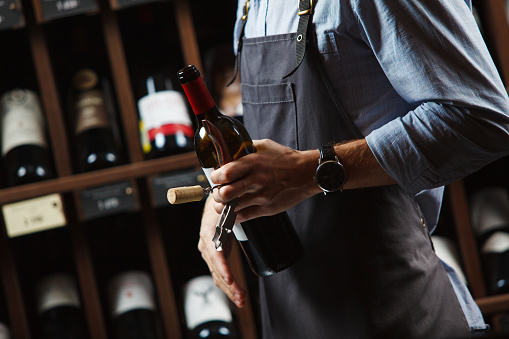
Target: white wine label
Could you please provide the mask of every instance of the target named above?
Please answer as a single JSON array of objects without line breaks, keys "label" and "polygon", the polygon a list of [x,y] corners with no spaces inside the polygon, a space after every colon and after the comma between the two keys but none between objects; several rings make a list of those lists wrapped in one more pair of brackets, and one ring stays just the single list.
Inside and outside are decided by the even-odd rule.
[{"label": "white wine label", "polygon": [[9,237],[14,237],[22,235],[41,231],[66,225],[66,219],[60,194],[49,195],[9,204],[2,206],[2,211],[7,231]]},{"label": "white wine label", "polygon": [[[235,236],[238,241],[247,241],[248,239],[240,223],[236,223],[233,228],[233,232]],[[203,171],[210,185],[212,186],[214,185],[211,180],[210,177],[211,173],[213,170],[213,168],[202,168]]]},{"label": "white wine label", "polygon": [[149,131],[153,129],[156,129],[164,125],[169,125],[174,124],[178,125],[193,126],[189,115],[185,100],[180,92],[167,90],[168,91],[161,91],[145,96],[138,101],[138,107],[141,118],[143,121],[145,129]]},{"label": "white wine label", "polygon": [[474,230],[477,235],[481,235],[494,230],[509,226],[509,195],[507,190],[503,187],[489,187],[480,190],[474,193],[471,198],[472,222]]},{"label": "white wine label", "polygon": [[233,229],[233,233],[234,233],[237,240],[240,241],[247,241],[248,239],[245,233],[241,224],[239,223],[235,223]]},{"label": "white wine label", "polygon": [[104,97],[102,92],[98,90],[91,90],[82,93],[78,96],[75,103],[76,115],[76,128],[75,133],[78,134],[88,129],[102,127],[109,127],[110,125],[106,108]]},{"label": "white wine label", "polygon": [[61,306],[68,306],[81,307],[81,304],[75,279],[70,274],[58,273],[43,278],[36,286],[36,293],[38,301],[38,312],[42,313],[50,309]]},{"label": "white wine label", "polygon": [[213,187],[214,185],[212,181],[211,180],[210,175],[211,177],[211,173],[213,170],[213,168],[202,168],[203,171],[208,181],[210,186]]},{"label": "white wine label", "polygon": [[9,329],[5,324],[1,323],[0,324],[0,339],[10,339],[11,337]]},{"label": "white wine label", "polygon": [[2,121],[2,155],[5,156],[12,148],[22,145],[38,145],[46,148],[47,146],[45,135],[44,121],[38,97],[35,93],[29,90],[17,89],[7,93],[2,97],[0,110],[3,112]]},{"label": "white wine label", "polygon": [[150,276],[146,272],[140,271],[128,271],[115,276],[109,284],[108,289],[112,316],[115,317],[128,311],[136,309],[142,309],[155,310],[154,291]]},{"label": "white wine label", "polygon": [[211,321],[222,321],[232,323],[232,315],[231,310],[228,304],[228,299],[221,289],[215,285],[212,277],[207,275],[194,278],[184,285],[183,289],[184,301],[184,306],[186,322],[189,329],[193,329],[203,323]]},{"label": "white wine label", "polygon": [[502,253],[509,250],[509,234],[504,232],[496,232],[490,236],[485,242],[482,247],[481,253]]}]

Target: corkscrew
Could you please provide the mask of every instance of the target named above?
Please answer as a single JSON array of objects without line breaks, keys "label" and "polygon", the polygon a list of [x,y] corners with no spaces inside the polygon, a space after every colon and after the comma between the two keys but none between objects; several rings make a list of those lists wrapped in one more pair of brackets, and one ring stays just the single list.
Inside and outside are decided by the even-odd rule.
[{"label": "corkscrew", "polygon": [[[236,198],[226,203],[222,211],[219,219],[216,225],[215,233],[212,239],[215,245],[217,251],[221,251],[228,236],[232,231],[237,216],[234,210],[238,203]],[[175,204],[201,200],[206,194],[210,194],[214,189],[223,186],[220,185],[204,188],[199,185],[194,186],[173,188],[168,190],[167,197],[170,203]],[[217,153],[219,165],[222,166],[232,160],[231,156],[225,143],[221,133],[214,125],[206,120],[202,120],[206,132],[211,140]]]}]

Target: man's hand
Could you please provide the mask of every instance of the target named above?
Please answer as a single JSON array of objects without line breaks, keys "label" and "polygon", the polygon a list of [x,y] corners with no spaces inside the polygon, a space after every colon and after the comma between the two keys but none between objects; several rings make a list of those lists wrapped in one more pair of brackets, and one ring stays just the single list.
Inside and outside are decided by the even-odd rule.
[{"label": "man's hand", "polygon": [[[207,264],[214,280],[215,284],[222,289],[225,294],[240,308],[244,307],[246,293],[244,289],[235,281],[223,251],[217,251],[212,240],[215,230],[216,223],[219,218],[219,214],[213,209],[213,199],[209,198],[205,205],[202,220],[198,248],[201,253],[203,258]],[[234,235],[231,235],[228,240],[231,241]]]},{"label": "man's hand", "polygon": [[239,203],[236,209],[238,223],[243,221],[262,216],[273,215],[286,210],[315,194],[321,192],[313,179],[318,162],[319,155],[317,150],[307,151],[297,151],[266,139],[253,141],[258,152],[245,156],[227,164],[212,172],[211,180],[217,185],[226,185],[214,190],[213,197],[217,203],[213,206],[218,214],[222,210],[223,204],[238,196]]},{"label": "man's hand", "polygon": [[[225,203],[238,196],[237,217],[237,223],[262,216],[273,215],[293,207],[304,200],[314,195],[322,192],[314,180],[315,171],[318,165],[319,150],[298,151],[284,146],[270,140],[254,140],[257,152],[240,158],[227,164],[212,172],[211,179],[215,185],[224,185],[215,190],[213,196],[215,201],[214,208],[219,214]],[[335,145],[334,149],[340,161],[346,169],[347,177],[344,189],[351,189],[374,186],[387,185],[396,183],[382,168],[369,148],[365,139],[359,139]]]}]

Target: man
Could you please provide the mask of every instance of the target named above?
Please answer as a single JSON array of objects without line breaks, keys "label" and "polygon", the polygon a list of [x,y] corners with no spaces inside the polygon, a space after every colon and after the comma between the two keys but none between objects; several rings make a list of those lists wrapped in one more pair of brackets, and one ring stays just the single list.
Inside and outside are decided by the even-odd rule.
[{"label": "man", "polygon": [[[239,307],[243,306],[245,291],[235,280],[222,253],[216,251],[211,240],[215,223],[224,203],[238,196],[238,222],[287,210],[304,245],[304,258],[287,270],[260,280],[263,338],[438,338],[465,337],[487,328],[477,306],[455,272],[435,256],[429,236],[437,224],[444,185],[475,171],[509,152],[509,99],[472,16],[470,0],[317,0],[309,11],[309,1],[290,1],[250,0],[247,21],[242,20],[244,3],[239,4],[236,39],[242,39],[238,49],[245,124],[255,141],[257,152],[230,163],[211,173],[212,182],[224,185],[207,201],[203,217],[199,248],[217,283]],[[332,180],[326,182],[316,167],[327,159],[335,163]]]}]

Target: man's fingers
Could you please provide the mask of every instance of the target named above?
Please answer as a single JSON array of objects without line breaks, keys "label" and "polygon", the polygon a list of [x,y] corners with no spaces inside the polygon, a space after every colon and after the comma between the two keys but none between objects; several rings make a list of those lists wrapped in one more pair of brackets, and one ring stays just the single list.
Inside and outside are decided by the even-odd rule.
[{"label": "man's fingers", "polygon": [[245,299],[246,293],[244,289],[240,287],[236,281],[232,280],[232,283],[226,284],[224,280],[216,273],[218,272],[213,271],[212,276],[216,285],[226,294],[231,301],[235,303],[237,307],[242,308],[245,304]]}]

